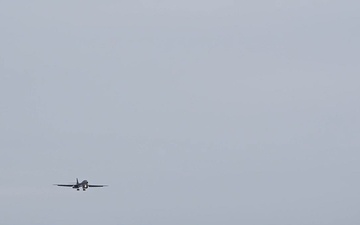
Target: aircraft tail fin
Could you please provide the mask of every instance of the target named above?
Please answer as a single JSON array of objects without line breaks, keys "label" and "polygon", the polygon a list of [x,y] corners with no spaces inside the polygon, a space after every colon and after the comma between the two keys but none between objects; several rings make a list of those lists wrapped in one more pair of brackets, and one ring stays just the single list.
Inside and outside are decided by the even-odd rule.
[{"label": "aircraft tail fin", "polygon": [[78,179],[77,177],[76,179],[76,184],[78,185],[79,184]]}]

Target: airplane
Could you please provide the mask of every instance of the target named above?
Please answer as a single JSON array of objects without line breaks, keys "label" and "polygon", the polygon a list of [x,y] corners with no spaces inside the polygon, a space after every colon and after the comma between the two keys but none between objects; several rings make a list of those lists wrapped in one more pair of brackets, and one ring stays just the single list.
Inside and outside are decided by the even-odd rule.
[{"label": "airplane", "polygon": [[73,189],[77,189],[77,191],[79,191],[81,187],[85,192],[87,188],[92,187],[105,187],[109,185],[89,185],[88,181],[87,180],[83,180],[83,181],[79,183],[78,178],[76,180],[76,184],[55,184],[53,185],[64,187],[72,187]]}]

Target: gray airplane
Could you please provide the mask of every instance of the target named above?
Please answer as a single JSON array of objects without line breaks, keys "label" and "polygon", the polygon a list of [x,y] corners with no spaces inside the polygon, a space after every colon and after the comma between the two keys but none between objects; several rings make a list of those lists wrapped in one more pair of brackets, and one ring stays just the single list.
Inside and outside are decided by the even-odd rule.
[{"label": "gray airplane", "polygon": [[105,187],[109,185],[89,185],[87,180],[83,180],[83,181],[79,183],[78,179],[76,179],[76,184],[55,184],[53,185],[64,187],[72,187],[73,189],[77,189],[77,191],[79,191],[81,187],[82,188],[84,192],[87,188],[92,187]]}]

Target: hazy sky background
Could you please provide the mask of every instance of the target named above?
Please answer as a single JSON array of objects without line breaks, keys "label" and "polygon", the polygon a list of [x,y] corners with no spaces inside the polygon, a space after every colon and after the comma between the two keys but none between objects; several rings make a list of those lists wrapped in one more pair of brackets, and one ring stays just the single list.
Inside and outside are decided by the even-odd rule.
[{"label": "hazy sky background", "polygon": [[[354,225],[360,223],[360,119],[360,65],[360,5],[359,1],[281,0],[232,1],[226,0],[80,1],[76,0],[50,1],[2,1],[0,6],[0,224],[20,225],[106,224],[111,225],[335,225],[341,224]],[[52,186],[52,184],[74,182],[77,177],[95,184],[110,184],[107,189],[89,189],[85,192]]]}]

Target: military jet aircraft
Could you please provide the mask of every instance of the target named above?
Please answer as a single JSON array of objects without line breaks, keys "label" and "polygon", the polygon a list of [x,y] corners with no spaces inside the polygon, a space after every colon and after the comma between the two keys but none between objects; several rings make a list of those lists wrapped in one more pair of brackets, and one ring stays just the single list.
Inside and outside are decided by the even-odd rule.
[{"label": "military jet aircraft", "polygon": [[76,184],[55,184],[53,185],[64,187],[72,187],[73,189],[77,189],[77,191],[79,191],[81,187],[85,192],[87,188],[92,187],[105,187],[109,185],[89,185],[88,181],[87,180],[83,180],[83,181],[79,183],[78,179],[76,179]]}]

